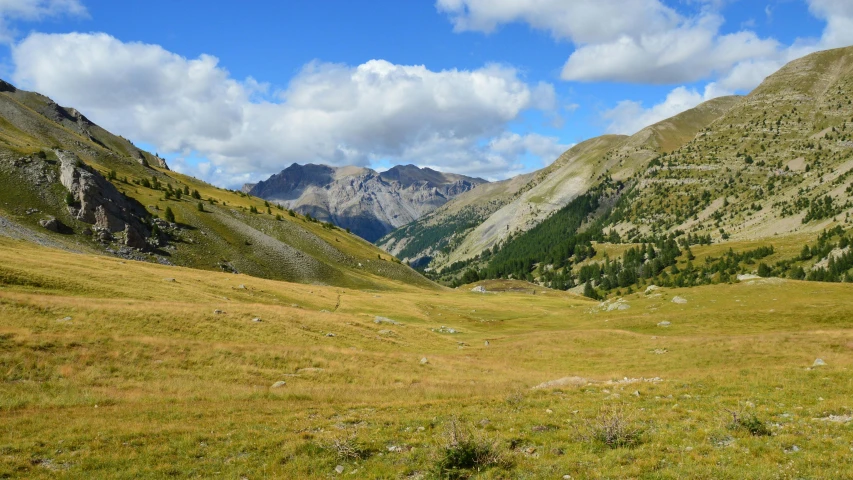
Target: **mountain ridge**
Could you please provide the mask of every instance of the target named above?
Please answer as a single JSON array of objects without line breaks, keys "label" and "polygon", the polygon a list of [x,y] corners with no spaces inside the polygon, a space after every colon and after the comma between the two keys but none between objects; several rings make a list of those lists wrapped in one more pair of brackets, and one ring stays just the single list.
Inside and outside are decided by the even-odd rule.
[{"label": "mountain ridge", "polygon": [[374,241],[396,228],[416,220],[458,195],[488,182],[482,179],[456,174],[439,172],[429,168],[420,168],[414,165],[398,165],[382,172],[363,167],[350,166],[340,167],[312,164],[302,165],[295,163],[264,181],[260,181],[248,189],[248,193],[295,211],[350,230],[368,241]]},{"label": "mountain ridge", "polygon": [[281,209],[240,192],[221,189],[169,169],[164,160],[133,145],[128,139],[109,133],[73,108],[62,107],[43,95],[21,90],[6,82],[0,84],[0,235],[81,253],[116,256],[121,258],[298,282],[375,289],[420,287],[437,288],[434,284],[373,245],[330,224]]}]

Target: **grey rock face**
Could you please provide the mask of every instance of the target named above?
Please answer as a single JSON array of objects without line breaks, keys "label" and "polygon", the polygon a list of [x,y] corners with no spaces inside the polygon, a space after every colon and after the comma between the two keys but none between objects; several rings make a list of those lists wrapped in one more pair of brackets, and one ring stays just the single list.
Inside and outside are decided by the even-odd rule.
[{"label": "grey rock face", "polygon": [[[60,150],[56,152],[60,162],[60,182],[70,193],[75,203],[69,206],[69,212],[80,221],[94,225],[94,230],[109,234],[123,231],[125,235],[125,244],[131,248],[143,249],[147,247],[146,237],[149,232],[140,220],[146,213],[143,208],[125,197],[108,181],[98,173],[83,165],[73,153]],[[109,240],[102,234],[102,240]]]},{"label": "grey rock face", "polygon": [[125,244],[131,248],[142,249],[146,248],[148,245],[144,236],[138,232],[138,230],[129,223],[127,223],[124,230],[125,236]]},{"label": "grey rock face", "polygon": [[411,222],[439,207],[452,198],[486,182],[481,179],[439,172],[428,168],[419,168],[413,165],[396,166],[381,174],[368,168],[352,167],[335,168],[323,165],[303,165],[294,164],[281,172],[252,186],[246,185],[250,194],[312,216],[322,221],[329,221],[342,228],[349,228],[356,234],[372,242],[398,227]]}]

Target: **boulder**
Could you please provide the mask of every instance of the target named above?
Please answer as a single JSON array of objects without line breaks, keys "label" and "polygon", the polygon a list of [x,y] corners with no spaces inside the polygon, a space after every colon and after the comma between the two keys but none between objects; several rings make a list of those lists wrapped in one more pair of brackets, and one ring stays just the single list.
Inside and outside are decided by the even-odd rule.
[{"label": "boulder", "polygon": [[125,238],[124,243],[129,247],[141,250],[147,248],[148,246],[147,242],[144,236],[141,235],[136,228],[129,223],[127,223],[124,230]]},{"label": "boulder", "polygon": [[[60,163],[60,182],[68,191],[73,202],[68,208],[70,214],[80,221],[93,225],[95,230],[103,230],[113,234],[125,230],[127,224],[131,224],[141,237],[147,236],[147,229],[139,219],[147,216],[145,209],[136,202],[126,197],[110,182],[95,170],[87,166],[71,151],[55,150]],[[140,248],[145,245],[135,242]]]},{"label": "boulder", "polygon": [[56,233],[60,233],[66,227],[59,220],[51,216],[50,218],[39,221],[39,225],[48,230]]}]

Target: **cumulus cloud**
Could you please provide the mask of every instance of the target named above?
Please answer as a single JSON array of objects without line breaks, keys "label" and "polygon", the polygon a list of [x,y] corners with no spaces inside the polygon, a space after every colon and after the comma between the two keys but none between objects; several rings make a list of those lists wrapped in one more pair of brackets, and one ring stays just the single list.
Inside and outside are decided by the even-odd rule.
[{"label": "cumulus cloud", "polygon": [[448,15],[457,31],[478,31],[489,33],[506,23],[525,23],[536,29],[547,31],[556,38],[570,41],[574,47],[563,67],[561,76],[564,80],[592,82],[601,81],[653,84],[669,84],[690,83],[712,77],[732,91],[754,88],[762,79],[788,61],[816,50],[853,44],[853,2],[833,0],[807,0],[811,14],[827,23],[820,40],[801,39],[790,46],[784,46],[774,39],[760,37],[749,29],[727,34],[720,33],[725,20],[718,12],[724,2],[711,0],[688,1],[681,4],[697,6],[691,15],[680,13],[659,0],[578,0],[569,2],[560,0],[436,0],[436,8]]},{"label": "cumulus cloud", "polygon": [[502,24],[520,22],[551,33],[555,38],[570,40],[575,47],[562,69],[561,78],[573,81],[608,81],[664,84],[696,81],[712,74],[726,74],[739,62],[775,54],[779,46],[775,40],[761,38],[749,30],[723,35],[719,31],[725,19],[716,12],[720,2],[704,1],[695,15],[689,16],[682,15],[659,0],[581,0],[569,2],[560,0],[437,0],[436,7],[449,15],[457,31],[468,30],[491,32]]},{"label": "cumulus cloud", "polygon": [[682,86],[671,91],[663,101],[648,108],[644,108],[641,102],[626,100],[620,102],[612,109],[605,111],[601,117],[608,123],[607,132],[610,133],[631,135],[645,127],[653,124],[694,107],[703,102],[728,92],[717,89],[715,84],[710,84],[703,95],[694,89],[689,89]]},{"label": "cumulus cloud", "polygon": [[820,48],[831,48],[848,46],[853,44],[853,2],[841,0],[808,0],[810,12],[816,17],[826,21],[827,25],[822,35],[820,43]]},{"label": "cumulus cloud", "polygon": [[[123,42],[106,34],[32,34],[12,48],[16,82],[84,111],[89,117],[116,132],[156,146],[161,151],[182,153],[182,158],[196,152],[207,159],[210,164],[176,161],[176,165],[212,181],[231,184],[268,175],[293,162],[368,165],[376,160],[434,165],[447,170],[501,178],[522,155],[518,149],[503,155],[488,147],[490,141],[505,134],[508,124],[530,109],[555,111],[557,101],[551,84],[527,84],[514,68],[492,64],[476,70],[432,71],[423,66],[396,65],[379,59],[355,66],[316,62],[306,65],[283,90],[271,96],[269,86],[251,79],[235,80],[211,55],[189,60],[155,45]],[[554,152],[541,146],[546,140],[529,141],[523,152]]]},{"label": "cumulus cloud", "polygon": [[16,33],[9,23],[17,20],[36,21],[49,17],[64,15],[86,15],[86,9],[79,0],[0,0],[0,43],[9,43],[13,41]]},{"label": "cumulus cloud", "polygon": [[534,28],[548,31],[556,38],[567,39],[580,44],[612,41],[625,35],[635,36],[652,32],[668,31],[677,25],[680,17],[675,11],[657,0],[469,0],[436,0],[437,9],[448,14],[457,31],[478,31],[490,33],[502,24],[517,22],[527,23]]},{"label": "cumulus cloud", "polygon": [[[815,17],[823,20],[827,23],[819,39],[799,39],[789,46],[779,44],[763,53],[758,49],[750,55],[745,55],[715,80],[707,84],[703,94],[683,86],[676,88],[669,93],[664,101],[650,107],[646,108],[639,102],[628,100],[620,102],[612,109],[605,111],[601,117],[608,123],[607,132],[629,134],[634,133],[645,127],[695,106],[704,101],[721,96],[750,91],[761,83],[767,77],[791,61],[816,51],[853,45],[853,3],[833,0],[808,0],[809,10]],[[743,43],[735,41],[734,46]]]},{"label": "cumulus cloud", "polygon": [[774,55],[778,48],[778,42],[771,39],[762,39],[752,32],[745,31],[724,35],[718,34],[724,19],[720,15],[710,14],[683,23],[676,29],[633,37],[625,35],[611,42],[579,46],[571,55],[562,70],[562,78],[566,80],[587,81],[611,81],[661,84],[697,81],[715,73],[726,73],[741,61]]}]

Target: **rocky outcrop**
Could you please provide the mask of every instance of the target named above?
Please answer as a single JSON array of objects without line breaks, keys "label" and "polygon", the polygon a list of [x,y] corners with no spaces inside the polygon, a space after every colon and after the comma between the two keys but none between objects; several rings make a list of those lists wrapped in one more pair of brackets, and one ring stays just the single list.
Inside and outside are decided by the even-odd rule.
[{"label": "rocky outcrop", "polygon": [[67,227],[60,221],[53,217],[52,217],[39,221],[39,225],[47,230],[52,232],[59,233],[63,232]]},{"label": "rocky outcrop", "polygon": [[439,172],[428,168],[420,168],[413,165],[396,166],[382,173],[367,168],[355,167],[333,167],[312,164],[302,165],[294,164],[281,172],[246,189],[250,194],[312,216],[323,221],[329,221],[342,228],[348,228],[358,235],[372,242],[398,227],[411,222],[434,210],[456,196],[487,182],[481,179]]},{"label": "rocky outcrop", "polygon": [[108,181],[96,171],[83,164],[75,154],[57,149],[56,153],[60,163],[60,181],[70,194],[68,205],[69,213],[79,221],[93,225],[95,231],[107,233],[100,238],[111,238],[114,233],[123,232],[125,244],[133,248],[143,249],[147,247],[148,229],[141,220],[148,215],[140,205],[124,196]]}]

